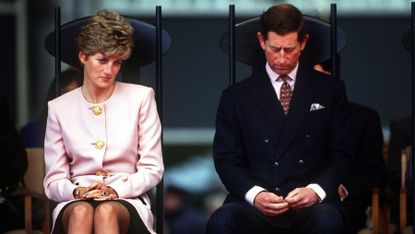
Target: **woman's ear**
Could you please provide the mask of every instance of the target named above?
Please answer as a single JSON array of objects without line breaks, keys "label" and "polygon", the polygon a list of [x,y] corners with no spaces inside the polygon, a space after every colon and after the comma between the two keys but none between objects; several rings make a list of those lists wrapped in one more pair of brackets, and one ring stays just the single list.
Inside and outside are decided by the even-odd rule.
[{"label": "woman's ear", "polygon": [[82,66],[83,66],[87,58],[87,54],[86,56],[82,51],[79,51],[78,55],[79,59],[80,62]]}]

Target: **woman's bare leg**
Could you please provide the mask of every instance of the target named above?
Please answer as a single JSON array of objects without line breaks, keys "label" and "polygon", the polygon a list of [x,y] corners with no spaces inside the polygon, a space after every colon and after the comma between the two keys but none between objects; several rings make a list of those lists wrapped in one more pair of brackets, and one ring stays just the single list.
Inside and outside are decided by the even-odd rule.
[{"label": "woman's bare leg", "polygon": [[80,202],[75,202],[69,205],[64,211],[62,218],[63,226],[66,233],[72,233],[81,234],[85,233],[88,234],[92,233],[94,208],[86,202],[78,201]]},{"label": "woman's bare leg", "polygon": [[117,202],[113,202],[109,201],[110,202],[105,202],[96,207],[94,215],[94,227],[95,233],[103,234],[107,233],[111,234],[118,233],[126,233],[128,229],[130,222],[130,216],[128,211],[126,207],[121,204]]}]

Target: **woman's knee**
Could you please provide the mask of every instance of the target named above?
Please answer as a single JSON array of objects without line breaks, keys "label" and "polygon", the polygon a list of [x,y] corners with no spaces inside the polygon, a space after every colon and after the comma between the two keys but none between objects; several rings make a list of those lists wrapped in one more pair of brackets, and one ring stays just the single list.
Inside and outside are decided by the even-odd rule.
[{"label": "woman's knee", "polygon": [[96,207],[94,216],[96,221],[102,220],[101,221],[107,220],[111,218],[115,218],[116,217],[116,213],[115,208],[113,203],[105,202]]},{"label": "woman's knee", "polygon": [[96,232],[99,233],[103,231],[111,233],[113,232],[126,233],[130,224],[130,219],[131,219],[129,214],[128,209],[121,204],[116,202],[104,202],[96,207],[94,217],[94,227]]},{"label": "woman's knee", "polygon": [[73,202],[75,203],[69,205],[63,212],[64,212],[62,216],[62,226],[65,231],[68,232],[76,228],[84,230],[91,230],[93,222],[94,212],[94,208],[89,204],[85,202]]},{"label": "woman's knee", "polygon": [[74,203],[72,207],[68,207],[69,209],[69,215],[73,218],[85,219],[93,216],[94,209],[90,204],[82,202],[78,202],[80,203]]},{"label": "woman's knee", "polygon": [[96,207],[94,217],[95,215],[95,222],[102,222],[111,220],[115,221],[124,222],[128,222],[129,220],[129,213],[127,208],[120,204],[115,202],[104,202]]}]

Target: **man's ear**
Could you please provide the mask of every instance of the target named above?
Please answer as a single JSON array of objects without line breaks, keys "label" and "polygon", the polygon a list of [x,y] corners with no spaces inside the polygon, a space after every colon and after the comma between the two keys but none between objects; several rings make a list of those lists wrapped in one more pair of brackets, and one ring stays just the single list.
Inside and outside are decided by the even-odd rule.
[{"label": "man's ear", "polygon": [[265,50],[265,41],[261,33],[262,32],[257,32],[257,34],[258,42],[259,42],[262,49]]},{"label": "man's ear", "polygon": [[303,39],[301,43],[300,42],[300,47],[301,51],[303,51],[309,39],[309,35],[307,34],[306,34]]}]

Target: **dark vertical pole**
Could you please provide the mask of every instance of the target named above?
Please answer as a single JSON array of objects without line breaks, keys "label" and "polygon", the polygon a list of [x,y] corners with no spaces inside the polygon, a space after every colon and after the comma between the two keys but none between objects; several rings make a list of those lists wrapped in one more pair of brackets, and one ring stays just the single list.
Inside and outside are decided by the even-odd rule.
[{"label": "dark vertical pole", "polygon": [[[156,96],[159,116],[163,126],[163,118],[162,91],[162,35],[161,12],[161,6],[156,6]],[[164,207],[163,203],[164,195],[164,184],[163,178],[157,186],[156,191],[156,233],[163,234],[164,222]],[[163,147],[163,130],[161,135],[162,149]]]},{"label": "dark vertical pole", "polygon": [[233,5],[229,5],[229,85],[235,84],[236,79],[235,76],[235,6]]},{"label": "dark vertical pole", "polygon": [[[415,51],[414,53],[415,45],[415,2],[411,2],[411,40],[412,48],[411,53],[412,63],[411,70],[412,78],[411,76],[412,87],[411,91],[412,99],[411,103],[412,113],[412,136],[414,136],[415,130],[415,107],[414,109],[415,101]],[[412,154],[411,152],[412,160],[412,169],[413,167],[412,174],[412,188],[414,192],[415,190],[415,159],[413,153],[415,145],[415,137],[413,137],[412,140]],[[415,213],[415,196],[412,195],[412,203],[413,213],[414,215]],[[415,215],[414,216],[413,214],[412,219],[413,227],[415,224]]]},{"label": "dark vertical pole", "polygon": [[55,91],[56,97],[60,95],[60,83],[61,63],[61,42],[61,32],[60,28],[61,24],[60,9],[60,7],[55,7]]},{"label": "dark vertical pole", "polygon": [[331,59],[332,75],[334,78],[338,78],[337,63],[338,63],[337,58],[337,11],[336,4],[332,3],[334,4],[331,4],[331,14],[330,18],[331,30],[330,36],[331,34]]}]

